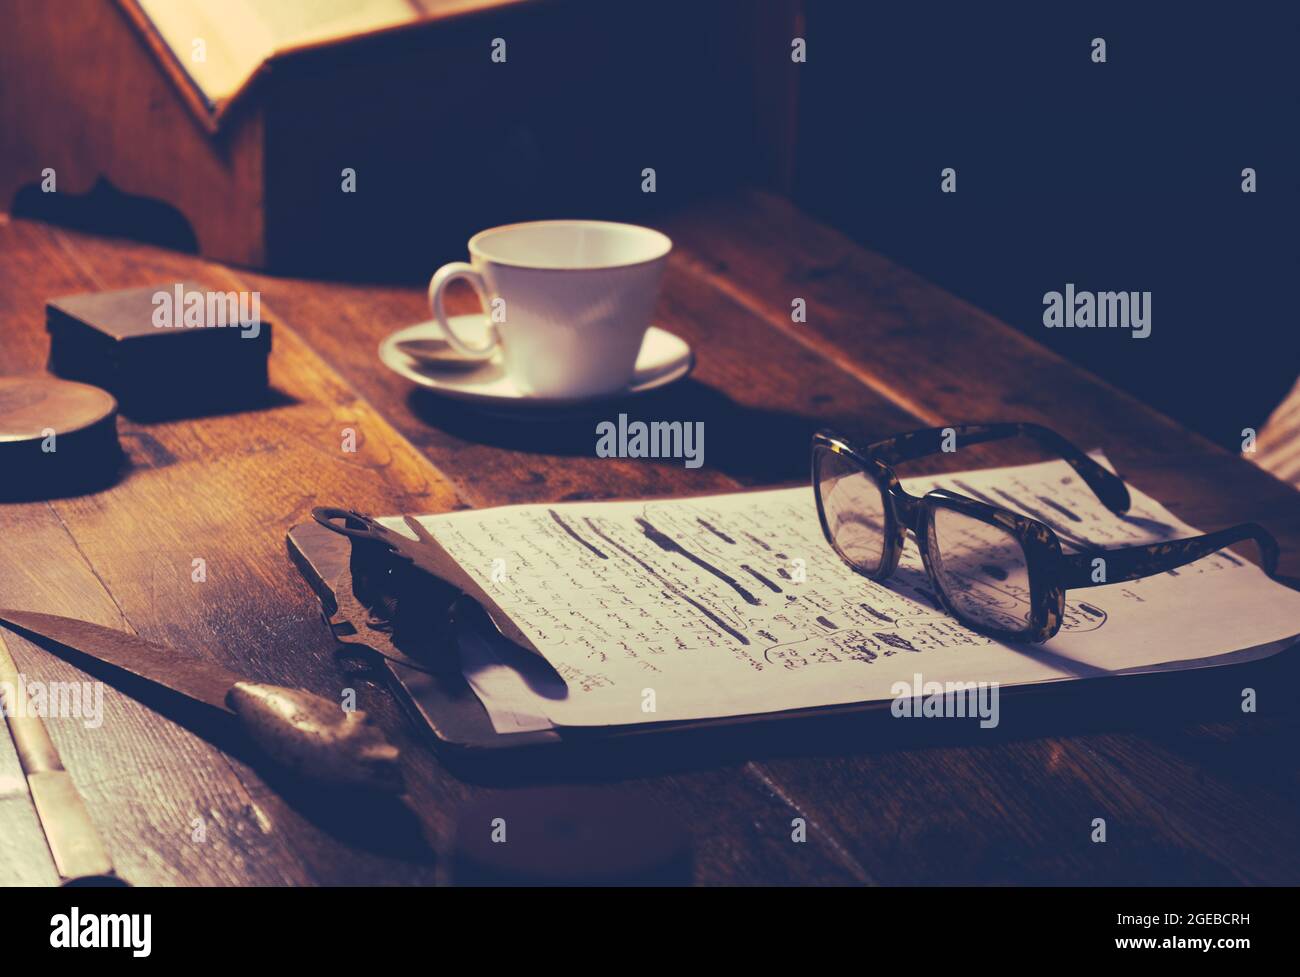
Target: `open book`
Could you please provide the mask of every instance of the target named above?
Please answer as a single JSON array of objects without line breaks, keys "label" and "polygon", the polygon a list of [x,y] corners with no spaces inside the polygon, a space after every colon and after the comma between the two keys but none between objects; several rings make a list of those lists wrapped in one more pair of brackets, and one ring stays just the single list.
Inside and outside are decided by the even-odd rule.
[{"label": "open book", "polygon": [[[420,522],[526,639],[531,651],[502,655],[501,643],[476,639],[461,643],[464,672],[500,733],[564,727],[605,726],[745,715],[897,698],[898,684],[987,682],[1010,686],[1167,669],[1191,668],[1261,657],[1283,649],[1300,633],[1300,594],[1270,579],[1254,564],[1228,550],[1156,577],[1067,593],[1066,618],[1060,634],[1044,644],[1008,644],[968,631],[937,604],[912,539],[892,580],[878,584],[850,571],[823,539],[810,486],[683,499],[527,505],[419,517]],[[1054,527],[1066,551],[1131,545],[1198,534],[1154,500],[1131,487],[1133,506],[1124,517],[1107,512],[1064,461],[903,480],[915,495],[939,487],[1021,511]],[[398,518],[383,523],[410,536]]]},{"label": "open book", "polygon": [[289,49],[403,25],[425,19],[493,5],[489,0],[131,0],[143,13],[209,105],[214,106],[234,96],[272,55]]}]

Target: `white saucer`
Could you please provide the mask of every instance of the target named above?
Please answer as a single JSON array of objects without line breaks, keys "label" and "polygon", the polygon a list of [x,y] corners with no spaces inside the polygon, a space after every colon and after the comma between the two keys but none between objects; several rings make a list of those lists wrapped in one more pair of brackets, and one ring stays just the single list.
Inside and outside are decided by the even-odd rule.
[{"label": "white saucer", "polygon": [[[688,342],[665,330],[651,325],[648,329],[636,362],[634,378],[625,389],[607,394],[585,398],[540,397],[524,394],[504,371],[500,349],[479,366],[457,364],[441,365],[420,359],[401,349],[399,343],[422,340],[441,340],[444,334],[436,322],[428,321],[404,328],[386,337],[379,345],[379,358],[384,365],[406,379],[449,398],[495,406],[568,406],[644,393],[667,385],[688,375],[694,366],[694,356]],[[485,342],[487,323],[482,313],[451,317],[456,331],[474,346]]]}]

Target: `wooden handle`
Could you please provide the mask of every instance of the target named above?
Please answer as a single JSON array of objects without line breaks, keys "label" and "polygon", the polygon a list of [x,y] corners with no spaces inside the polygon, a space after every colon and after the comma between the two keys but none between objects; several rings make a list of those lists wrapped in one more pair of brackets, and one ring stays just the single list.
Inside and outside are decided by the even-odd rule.
[{"label": "wooden handle", "polygon": [[399,793],[404,789],[398,750],[362,711],[345,712],[341,706],[304,690],[239,681],[227,694],[227,704],[237,714],[250,737],[268,756],[288,771],[325,786]]}]

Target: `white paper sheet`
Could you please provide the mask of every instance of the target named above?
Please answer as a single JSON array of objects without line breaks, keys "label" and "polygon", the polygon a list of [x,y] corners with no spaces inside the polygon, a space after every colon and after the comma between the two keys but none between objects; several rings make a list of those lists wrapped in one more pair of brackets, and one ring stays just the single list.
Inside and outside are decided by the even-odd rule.
[{"label": "white paper sheet", "polygon": [[[500,729],[614,725],[740,715],[890,698],[897,681],[996,682],[1004,686],[1212,663],[1208,659],[1269,654],[1300,633],[1300,594],[1270,580],[1255,565],[1227,551],[1155,578],[1067,592],[1067,615],[1061,633],[1045,644],[1004,644],[967,630],[935,605],[914,541],[909,538],[898,573],[884,585],[871,582],[846,567],[822,537],[810,487],[686,499],[517,506],[421,517],[422,522],[522,628],[562,678],[524,680],[485,648],[477,649],[465,672]],[[1123,518],[1107,511],[1063,461],[903,481],[915,495],[940,487],[1021,511],[1053,526],[1068,552],[1075,541],[1113,548],[1198,533],[1132,486],[1133,506]]]}]

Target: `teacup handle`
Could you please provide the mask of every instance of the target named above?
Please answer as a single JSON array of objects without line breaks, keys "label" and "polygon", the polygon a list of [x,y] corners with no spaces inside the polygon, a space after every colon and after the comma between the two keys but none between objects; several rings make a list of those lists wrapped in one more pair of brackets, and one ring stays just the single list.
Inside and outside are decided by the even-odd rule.
[{"label": "teacup handle", "polygon": [[457,279],[463,279],[470,283],[478,295],[486,311],[490,306],[490,300],[486,286],[480,274],[472,265],[462,262],[452,262],[442,266],[432,276],[428,290],[430,308],[449,345],[460,355],[473,360],[485,360],[491,357],[498,342],[494,329],[489,320],[488,331],[488,340],[485,346],[478,348],[468,345],[455,333],[448,320],[444,307],[443,294],[447,286]]}]

